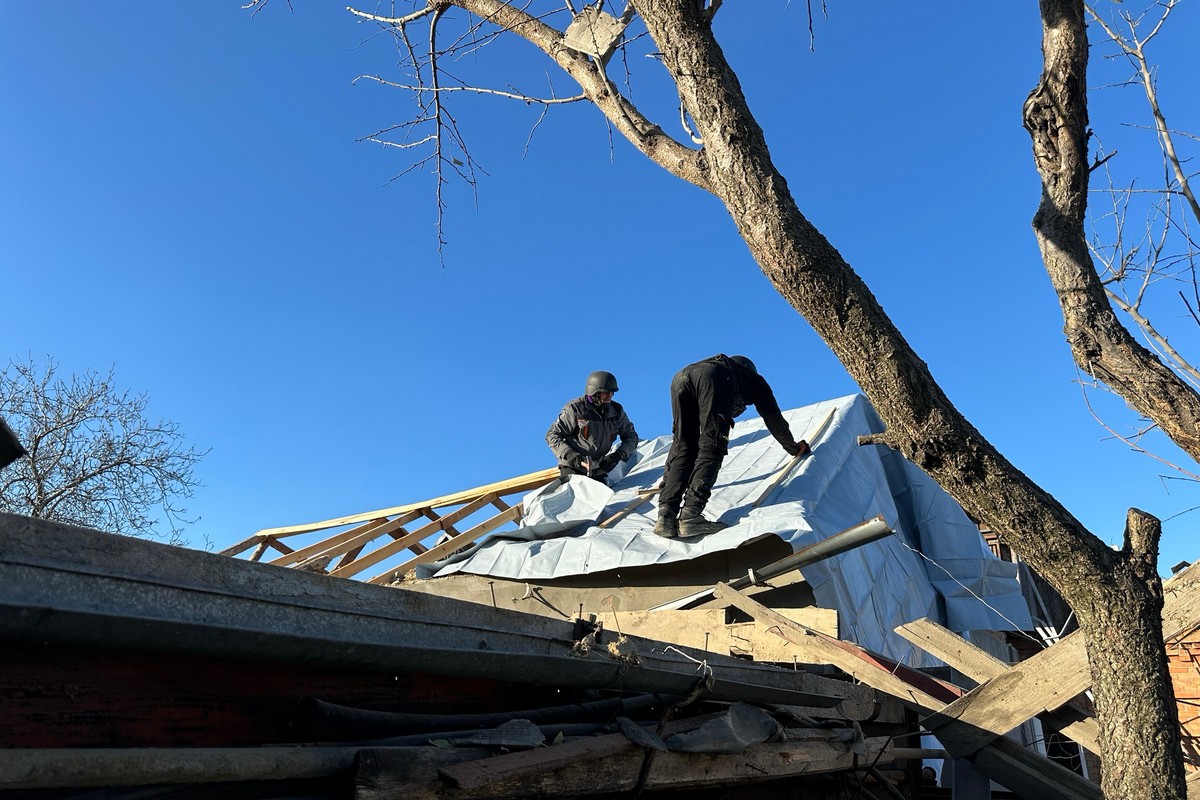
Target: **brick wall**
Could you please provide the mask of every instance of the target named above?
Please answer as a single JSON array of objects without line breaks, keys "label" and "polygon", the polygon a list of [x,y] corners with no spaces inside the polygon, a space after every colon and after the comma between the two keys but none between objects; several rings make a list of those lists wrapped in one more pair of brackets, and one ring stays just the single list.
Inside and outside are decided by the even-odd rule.
[{"label": "brick wall", "polygon": [[1200,632],[1194,631],[1182,640],[1167,645],[1170,672],[1176,697],[1181,726],[1185,758],[1190,769],[1200,769]]}]

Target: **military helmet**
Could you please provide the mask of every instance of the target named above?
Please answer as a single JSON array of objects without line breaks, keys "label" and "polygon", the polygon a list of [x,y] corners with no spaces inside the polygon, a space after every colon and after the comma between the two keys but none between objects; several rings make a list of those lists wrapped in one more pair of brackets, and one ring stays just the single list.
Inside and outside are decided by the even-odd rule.
[{"label": "military helmet", "polygon": [[734,355],[729,357],[731,361],[735,362],[752,373],[757,375],[758,373],[755,364],[748,358],[742,355]]},{"label": "military helmet", "polygon": [[618,384],[615,377],[612,373],[605,371],[594,371],[588,376],[585,393],[590,396],[602,392],[612,392],[614,393],[618,391]]}]

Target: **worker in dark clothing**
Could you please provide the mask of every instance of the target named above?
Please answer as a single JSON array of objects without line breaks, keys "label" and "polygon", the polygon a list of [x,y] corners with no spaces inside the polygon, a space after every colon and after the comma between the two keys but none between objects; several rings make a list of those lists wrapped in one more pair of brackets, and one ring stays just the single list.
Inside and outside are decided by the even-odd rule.
[{"label": "worker in dark clothing", "polygon": [[754,364],[747,357],[718,355],[686,366],[675,375],[671,385],[673,424],[673,441],[667,457],[654,533],[668,538],[697,536],[718,531],[728,526],[724,523],[705,520],[702,515],[728,449],[729,435],[736,417],[750,405],[755,406],[770,432],[789,454],[796,456],[809,452],[808,442],[795,440],[769,385],[758,373]]},{"label": "worker in dark clothing", "polygon": [[[614,374],[604,371],[595,371],[588,376],[584,395],[567,403],[546,434],[546,441],[557,457],[560,475],[565,479],[574,474],[582,474],[603,482],[614,467],[632,456],[639,440],[637,433],[621,405],[613,400],[613,394],[619,390]],[[610,452],[618,437],[620,441],[619,448]]]}]

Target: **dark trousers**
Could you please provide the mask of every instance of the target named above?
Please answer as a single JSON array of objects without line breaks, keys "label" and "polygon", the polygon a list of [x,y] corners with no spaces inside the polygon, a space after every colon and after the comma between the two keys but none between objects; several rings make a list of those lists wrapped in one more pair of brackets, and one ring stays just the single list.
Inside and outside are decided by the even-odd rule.
[{"label": "dark trousers", "polygon": [[673,441],[668,454],[658,503],[659,515],[687,519],[699,516],[708,502],[728,447],[728,438],[732,423],[732,396],[730,378],[721,367],[700,361],[680,371],[671,383],[671,398],[673,418]]}]

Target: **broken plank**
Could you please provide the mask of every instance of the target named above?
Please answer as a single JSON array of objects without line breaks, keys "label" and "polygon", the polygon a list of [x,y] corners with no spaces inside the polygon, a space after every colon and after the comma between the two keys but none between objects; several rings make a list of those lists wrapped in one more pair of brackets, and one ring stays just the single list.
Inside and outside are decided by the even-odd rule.
[{"label": "broken plank", "polygon": [[943,745],[956,758],[970,756],[990,741],[1021,725],[1027,720],[1043,712],[1057,709],[1088,688],[1091,682],[1082,632],[1075,631],[1053,646],[1011,667],[1004,673],[977,687],[949,705],[922,721],[934,734],[950,720],[965,723],[966,727],[948,740],[943,740]]},{"label": "broken plank", "polygon": [[[769,619],[775,622],[781,635],[797,644],[806,655],[821,656],[866,684],[891,695],[919,711],[932,712],[942,708],[945,702],[907,681],[921,675],[926,681],[922,685],[944,696],[959,693],[957,688],[929,678],[898,664],[894,673],[888,671],[883,660],[856,645],[829,639],[788,620],[723,584],[718,584],[715,591],[717,597],[736,606],[757,619]],[[1005,737],[999,737],[987,743],[971,757],[979,771],[1019,795],[1040,800],[1103,800],[1099,788],[1073,772],[1037,753],[1023,748]],[[948,741],[971,735],[977,728],[950,718],[937,734],[947,750],[951,750]]]},{"label": "broken plank", "polygon": [[[1010,669],[1011,665],[995,657],[942,626],[928,619],[921,619],[897,627],[896,632],[908,640],[951,666],[978,683],[983,683],[1000,676]],[[1099,753],[1099,734],[1098,723],[1090,713],[1071,704],[1062,708],[1046,712],[1045,719],[1056,729],[1093,753]]]},{"label": "broken plank", "polygon": [[920,710],[938,709],[961,696],[961,690],[949,684],[937,681],[922,673],[893,663],[886,663],[864,649],[818,632],[793,621],[724,584],[717,584],[714,593],[717,599],[735,606],[756,619],[776,626],[780,635],[796,646],[798,658],[804,662],[831,664],[866,684],[896,697]]},{"label": "broken plank", "polygon": [[[485,787],[498,782],[514,780],[577,763],[609,758],[625,751],[642,749],[622,733],[614,733],[605,735],[573,740],[565,743],[532,751],[508,753],[465,763],[441,770],[441,776],[458,789],[473,789]],[[669,722],[664,729],[664,736],[693,729],[708,721],[724,715],[718,713]]]}]

